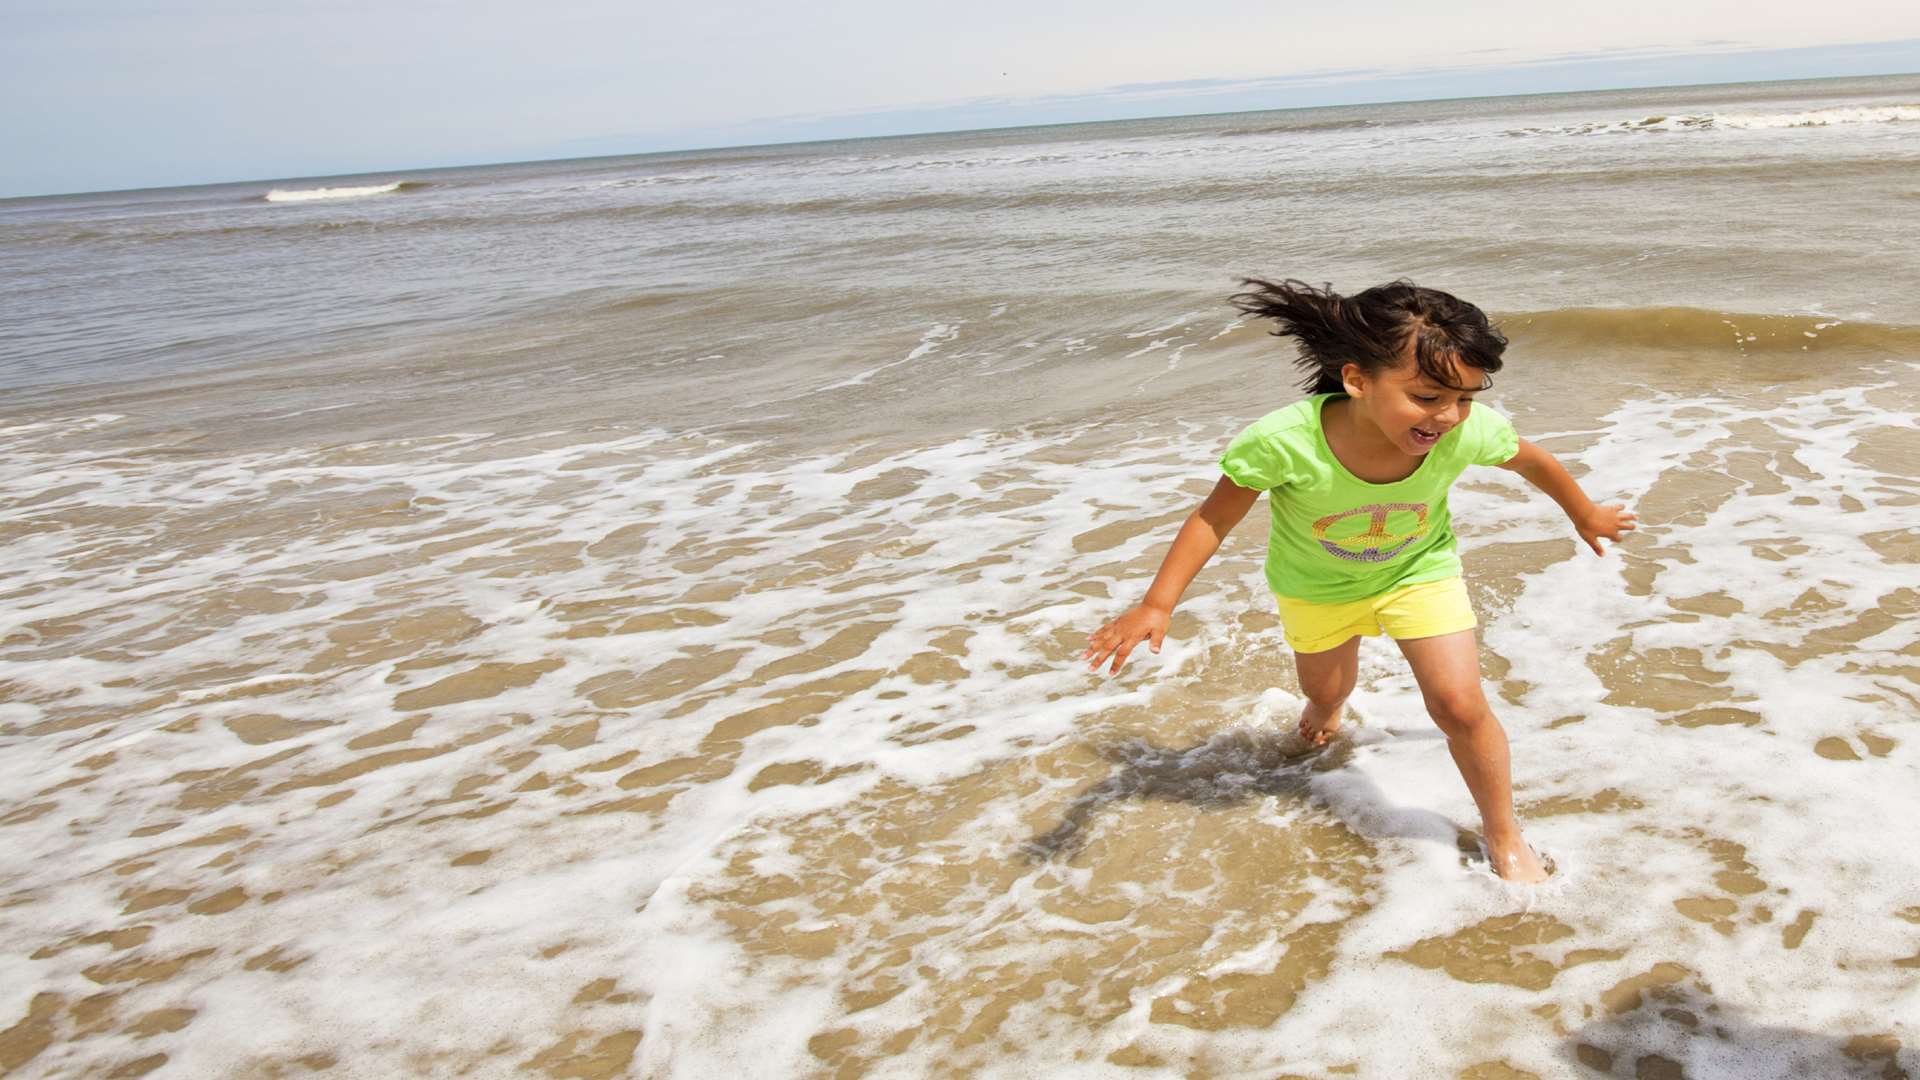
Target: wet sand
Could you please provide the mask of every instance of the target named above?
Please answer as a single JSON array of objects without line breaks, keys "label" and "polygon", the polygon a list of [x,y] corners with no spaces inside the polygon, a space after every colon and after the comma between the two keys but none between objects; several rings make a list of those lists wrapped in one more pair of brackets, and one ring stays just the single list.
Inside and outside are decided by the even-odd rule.
[{"label": "wet sand", "polygon": [[1103,682],[1072,661],[1089,629],[1140,592],[1231,426],[1215,421],[1155,435],[1103,424],[776,458],[727,440],[654,434],[426,438],[244,455],[124,448],[107,418],[7,429],[4,653],[8,961],[14,1019],[0,1037],[0,1064],[23,1075],[399,1073],[562,1076],[827,1075],[1784,1075],[1761,1060],[1827,1075],[1906,1075],[1916,1017],[1901,1002],[1920,948],[1920,895],[1887,830],[1914,810],[1916,368],[1881,363],[1837,384],[1696,382],[1573,402],[1518,371],[1491,400],[1586,475],[1596,497],[1630,497],[1646,529],[1602,561],[1580,553],[1552,505],[1497,469],[1473,473],[1455,494],[1491,690],[1514,741],[1519,812],[1560,871],[1542,890],[1514,890],[1486,872],[1465,790],[1391,647],[1369,641],[1350,736],[1315,755],[1289,733],[1299,698],[1258,574],[1262,525],[1252,516],[1188,595],[1164,653]]}]

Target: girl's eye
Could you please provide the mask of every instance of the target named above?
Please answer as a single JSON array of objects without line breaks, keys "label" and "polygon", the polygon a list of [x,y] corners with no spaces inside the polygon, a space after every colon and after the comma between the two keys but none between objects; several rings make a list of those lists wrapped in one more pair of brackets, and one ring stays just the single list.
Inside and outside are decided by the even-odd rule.
[{"label": "girl's eye", "polygon": [[1424,404],[1430,404],[1437,401],[1439,397],[1432,395],[1413,395],[1414,399]]}]

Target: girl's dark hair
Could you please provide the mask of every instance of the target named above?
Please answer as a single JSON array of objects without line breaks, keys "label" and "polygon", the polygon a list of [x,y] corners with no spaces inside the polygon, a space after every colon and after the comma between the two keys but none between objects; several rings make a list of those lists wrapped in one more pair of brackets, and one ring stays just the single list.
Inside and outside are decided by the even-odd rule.
[{"label": "girl's dark hair", "polygon": [[1500,370],[1507,341],[1479,308],[1442,291],[1399,280],[1344,297],[1325,286],[1318,288],[1292,278],[1278,283],[1249,277],[1241,282],[1250,289],[1229,299],[1244,314],[1273,319],[1278,325],[1273,336],[1297,338],[1301,387],[1313,394],[1343,391],[1342,366],[1352,362],[1371,375],[1403,365],[1410,351],[1419,371],[1437,383],[1457,390],[1476,391],[1491,383],[1466,387],[1454,382],[1456,365],[1489,374]]}]

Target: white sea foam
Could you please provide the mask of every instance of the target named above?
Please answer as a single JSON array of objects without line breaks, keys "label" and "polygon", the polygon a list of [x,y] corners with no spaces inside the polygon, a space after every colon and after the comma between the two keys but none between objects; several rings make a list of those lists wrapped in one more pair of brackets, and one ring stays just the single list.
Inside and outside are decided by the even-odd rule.
[{"label": "white sea foam", "polygon": [[389,184],[346,187],[326,187],[307,189],[273,189],[264,196],[264,200],[270,202],[299,202],[362,197],[399,192],[405,185],[406,181],[396,181]]},{"label": "white sea foam", "polygon": [[1741,129],[1816,127],[1843,125],[1920,122],[1920,104],[1872,107],[1840,107],[1777,113],[1749,113],[1719,114],[1712,117],[1716,126]]},{"label": "white sea foam", "polygon": [[1590,122],[1551,128],[1523,128],[1507,131],[1511,135],[1592,135],[1715,130],[1757,130],[1920,122],[1920,104],[1823,108],[1773,113],[1759,112],[1674,114],[1654,114],[1635,119]]},{"label": "white sea foam", "polygon": [[[0,430],[0,500],[13,524],[0,625],[6,840],[6,1017],[25,1016],[36,992],[80,1000],[110,981],[126,1017],[188,1004],[198,1012],[181,1031],[55,1041],[32,1067],[81,1074],[158,1051],[183,1075],[261,1074],[302,1054],[329,1054],[351,1073],[498,1071],[555,1046],[625,1045],[640,1076],[797,1076],[821,1069],[821,1046],[860,1047],[877,1075],[1107,1075],[1121,1051],[1241,1071],[1403,1077],[1486,1060],[1563,1076],[1578,1042],[1684,1062],[1692,1075],[1841,1075],[1843,1033],[1892,1033],[1911,1069],[1920,1016],[1907,995],[1920,888],[1886,831],[1920,813],[1911,567],[1892,545],[1911,528],[1920,482],[1864,463],[1859,449],[1914,427],[1915,413],[1885,386],[1631,401],[1580,438],[1591,493],[1643,503],[1645,531],[1601,560],[1576,551],[1557,509],[1502,471],[1477,471],[1453,496],[1471,565],[1552,548],[1481,610],[1531,837],[1563,870],[1551,888],[1519,892],[1491,877],[1457,843],[1477,815],[1393,648],[1366,643],[1353,734],[1335,753],[1276,767],[1261,757],[1297,706],[1258,570],[1260,522],[1250,519],[1190,594],[1164,650],[1101,682],[1071,660],[1085,632],[1138,595],[1227,430],[1197,425],[1067,454],[1099,431],[981,434],[872,461],[858,452],[800,459],[694,438],[463,437],[218,459],[60,450],[57,423]],[[1237,980],[1259,982],[1318,947],[1329,962],[1277,1015],[1221,1025]],[[1286,850],[1302,829],[1353,836],[1344,864],[1223,862],[1220,829]],[[1688,1042],[1678,1021],[1596,1005],[1609,987],[1660,972],[1669,1003],[1740,1037]],[[1472,944],[1476,926],[1532,919],[1532,944]],[[451,692],[483,665],[524,675],[477,697]],[[1752,718],[1687,727],[1690,694]],[[83,936],[135,925],[155,930],[125,953]],[[176,979],[116,977],[126,961],[184,963]],[[1036,830],[1086,846],[1023,862]],[[953,1034],[1001,993],[1011,1003],[971,1040]],[[1728,498],[1675,495],[1698,475],[1729,477]],[[1166,845],[1151,863],[1102,856],[1123,841]],[[261,743],[239,737],[263,714],[292,724]],[[1139,942],[1110,968],[1084,965],[1129,934]],[[224,913],[182,914],[237,887],[242,901]],[[1782,930],[1804,911],[1816,920],[1791,947]],[[1813,753],[1823,738],[1852,747],[1851,760]]]}]

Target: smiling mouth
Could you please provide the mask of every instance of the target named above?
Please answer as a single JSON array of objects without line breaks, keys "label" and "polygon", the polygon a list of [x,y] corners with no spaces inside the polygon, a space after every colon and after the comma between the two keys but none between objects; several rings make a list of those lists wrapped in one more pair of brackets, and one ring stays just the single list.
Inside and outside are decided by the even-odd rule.
[{"label": "smiling mouth", "polygon": [[1436,443],[1441,437],[1443,433],[1429,431],[1416,427],[1410,429],[1415,441],[1424,444]]}]

